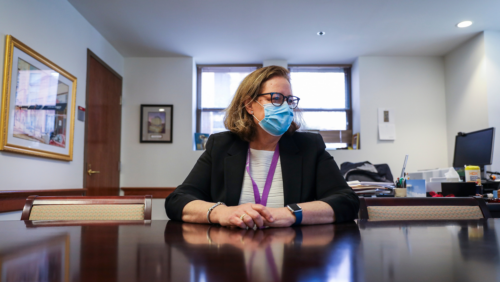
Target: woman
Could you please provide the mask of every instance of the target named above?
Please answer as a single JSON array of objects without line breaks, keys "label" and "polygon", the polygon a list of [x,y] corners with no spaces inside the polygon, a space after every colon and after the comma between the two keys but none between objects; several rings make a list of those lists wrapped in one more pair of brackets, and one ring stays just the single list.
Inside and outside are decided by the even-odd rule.
[{"label": "woman", "polygon": [[292,95],[288,69],[276,66],[269,66],[255,71],[246,77],[240,85],[226,113],[225,126],[229,131],[211,135],[207,143],[206,149],[184,182],[166,199],[165,206],[169,219],[197,223],[215,223],[224,226],[236,226],[242,228],[265,227],[284,227],[301,224],[319,224],[350,221],[357,217],[359,206],[359,199],[345,182],[335,162],[329,153],[325,151],[325,145],[320,134],[294,132],[300,127],[293,121],[294,111],[298,104],[299,98]]}]

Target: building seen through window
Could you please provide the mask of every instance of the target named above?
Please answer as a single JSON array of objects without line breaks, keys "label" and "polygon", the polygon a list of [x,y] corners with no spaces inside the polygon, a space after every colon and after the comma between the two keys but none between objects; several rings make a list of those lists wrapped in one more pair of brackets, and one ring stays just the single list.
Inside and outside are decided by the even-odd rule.
[{"label": "building seen through window", "polygon": [[244,78],[259,67],[259,65],[253,66],[198,66],[198,85],[197,118],[197,132],[211,134],[226,131],[223,120],[224,116],[224,109],[228,107],[239,85]]},{"label": "building seen through window", "polygon": [[[348,130],[352,130],[352,117],[350,93],[350,67],[318,66],[289,66],[293,96],[300,97],[299,109],[301,110],[303,119],[303,130],[317,131]],[[347,143],[327,143],[327,148],[338,148],[347,147]]]},{"label": "building seen through window", "polygon": [[[350,67],[316,66],[289,66],[293,95],[300,98],[299,107],[303,118],[302,130],[316,131],[335,130],[352,130],[352,116],[350,96]],[[197,116],[197,132],[211,134],[225,131],[224,122],[224,109],[228,107],[241,81],[249,74],[261,66],[257,65],[233,66],[207,66],[199,65],[198,70]],[[334,148],[347,147],[346,143],[327,143],[327,148]]]}]

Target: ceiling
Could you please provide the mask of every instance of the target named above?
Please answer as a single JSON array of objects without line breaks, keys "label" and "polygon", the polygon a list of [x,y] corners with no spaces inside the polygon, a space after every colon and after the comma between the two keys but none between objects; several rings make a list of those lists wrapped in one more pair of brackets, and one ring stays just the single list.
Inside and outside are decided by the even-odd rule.
[{"label": "ceiling", "polygon": [[[187,56],[195,58],[196,63],[204,64],[217,63],[258,63],[270,59],[285,59],[291,64],[307,64],[352,63],[357,56],[441,56],[485,29],[500,31],[500,1],[496,0],[246,0],[67,0],[125,57],[148,57]],[[456,24],[464,20],[474,21],[473,26],[463,29],[457,28]],[[324,36],[317,36],[318,31],[327,32]]]}]

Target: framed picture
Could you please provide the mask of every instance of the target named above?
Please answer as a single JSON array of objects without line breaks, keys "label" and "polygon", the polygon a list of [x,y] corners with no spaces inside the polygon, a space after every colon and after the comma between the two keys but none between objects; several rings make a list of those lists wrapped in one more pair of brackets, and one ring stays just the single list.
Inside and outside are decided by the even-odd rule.
[{"label": "framed picture", "polygon": [[46,239],[25,247],[17,248],[5,254],[0,254],[0,281],[69,281],[69,235],[63,235]]},{"label": "framed picture", "polygon": [[172,143],[173,123],[173,105],[141,105],[140,136],[140,143]]},{"label": "framed picture", "polygon": [[209,135],[208,133],[196,133],[194,134],[195,138],[196,150],[205,150]]},{"label": "framed picture", "polygon": [[68,161],[73,159],[73,143],[76,91],[77,79],[72,75],[15,38],[7,34],[5,55],[1,112],[0,121],[0,150]]},{"label": "framed picture", "polygon": [[355,133],[357,134],[353,134],[352,139],[352,148],[355,150],[359,150],[360,148],[360,143],[359,145],[360,137],[360,133]]}]

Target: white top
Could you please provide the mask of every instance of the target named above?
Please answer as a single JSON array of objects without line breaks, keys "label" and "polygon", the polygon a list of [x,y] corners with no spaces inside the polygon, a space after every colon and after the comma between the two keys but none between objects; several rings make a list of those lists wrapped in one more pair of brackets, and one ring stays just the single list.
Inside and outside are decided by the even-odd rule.
[{"label": "white top", "polygon": [[[271,164],[274,151],[270,151],[250,149],[251,153],[250,164],[250,168],[253,179],[256,183],[261,197],[264,189],[264,187]],[[277,165],[268,197],[267,203],[267,207],[277,208],[284,207],[283,180],[280,159],[279,157],[278,160]],[[239,204],[251,203],[255,203],[255,199],[254,195],[252,182],[245,166],[245,172],[243,182],[242,191]]]},{"label": "white top", "polygon": [[[257,281],[279,281],[282,276],[285,244],[272,244],[266,248],[261,248],[256,250],[246,249],[244,251],[245,264],[247,273],[247,275],[250,274],[251,280],[250,282]],[[274,264],[276,268],[277,275],[276,280],[273,276],[274,270],[272,264]],[[268,247],[271,251],[271,255],[269,258],[266,254],[266,250]]]}]

